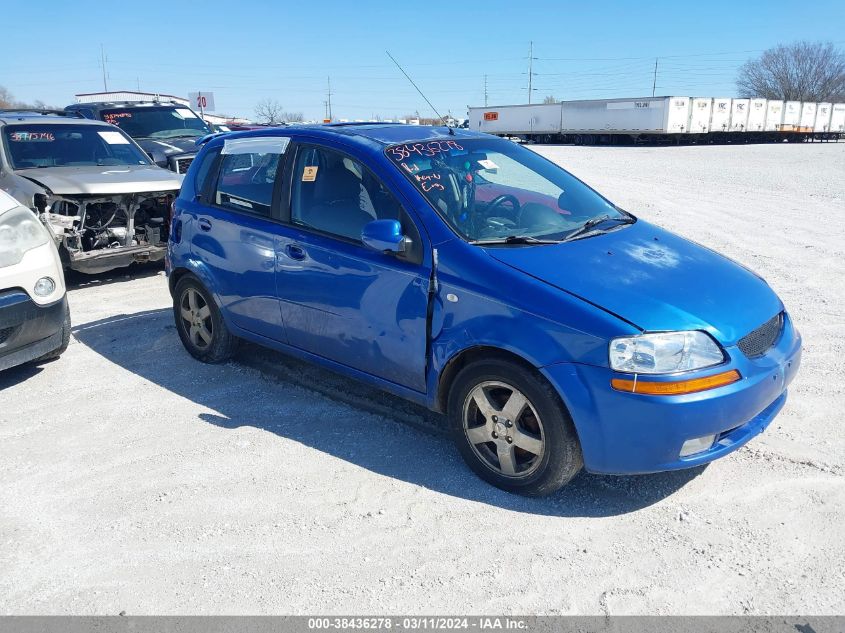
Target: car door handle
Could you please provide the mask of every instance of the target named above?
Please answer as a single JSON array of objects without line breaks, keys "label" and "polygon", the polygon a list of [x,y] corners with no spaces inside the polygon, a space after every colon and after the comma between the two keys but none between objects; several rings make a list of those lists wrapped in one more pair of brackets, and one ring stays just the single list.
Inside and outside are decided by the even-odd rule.
[{"label": "car door handle", "polygon": [[198,223],[200,229],[204,231],[210,231],[212,227],[212,224],[210,220],[206,218],[199,218]]},{"label": "car door handle", "polygon": [[301,261],[305,259],[306,255],[304,250],[299,246],[292,244],[288,244],[285,248],[286,254],[292,259]]}]

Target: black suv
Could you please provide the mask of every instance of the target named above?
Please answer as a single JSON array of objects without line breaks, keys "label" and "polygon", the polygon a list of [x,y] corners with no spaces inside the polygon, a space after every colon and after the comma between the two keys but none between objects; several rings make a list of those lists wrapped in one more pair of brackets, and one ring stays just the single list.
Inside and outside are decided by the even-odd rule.
[{"label": "black suv", "polygon": [[138,102],[123,102],[78,103],[65,107],[65,111],[76,113],[85,118],[105,121],[119,127],[136,141],[158,166],[170,169],[178,173],[185,173],[197,152],[195,140],[214,132],[192,109],[177,102],[170,101]]}]

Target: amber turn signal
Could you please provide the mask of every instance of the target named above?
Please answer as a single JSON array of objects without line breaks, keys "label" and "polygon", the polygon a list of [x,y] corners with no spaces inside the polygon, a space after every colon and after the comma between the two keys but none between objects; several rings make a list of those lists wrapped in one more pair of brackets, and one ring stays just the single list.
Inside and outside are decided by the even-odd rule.
[{"label": "amber turn signal", "polygon": [[731,370],[710,376],[680,381],[657,382],[653,381],[636,379],[634,380],[613,378],[611,382],[612,387],[617,390],[640,394],[655,395],[680,395],[698,392],[727,385],[740,380],[741,376],[737,370]]}]

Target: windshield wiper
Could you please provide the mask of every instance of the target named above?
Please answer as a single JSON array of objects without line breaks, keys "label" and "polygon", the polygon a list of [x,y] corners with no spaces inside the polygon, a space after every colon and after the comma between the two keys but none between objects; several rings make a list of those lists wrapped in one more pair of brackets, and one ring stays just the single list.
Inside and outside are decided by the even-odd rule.
[{"label": "windshield wiper", "polygon": [[555,244],[560,242],[557,240],[539,239],[531,236],[523,235],[512,235],[501,238],[478,240],[471,240],[469,243],[476,245],[512,244]]},{"label": "windshield wiper", "polygon": [[599,216],[592,218],[586,222],[580,227],[565,237],[562,241],[567,242],[583,237],[598,226],[606,222],[614,222],[619,225],[632,224],[637,220],[632,216],[625,215],[617,217],[613,217],[607,214],[604,214]]}]

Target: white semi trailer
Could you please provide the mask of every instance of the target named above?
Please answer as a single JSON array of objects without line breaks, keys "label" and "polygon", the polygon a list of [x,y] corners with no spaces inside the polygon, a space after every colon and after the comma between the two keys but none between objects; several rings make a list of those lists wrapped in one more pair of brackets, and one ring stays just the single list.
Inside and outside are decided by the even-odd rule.
[{"label": "white semi trailer", "polygon": [[829,119],[819,111],[818,104],[776,100],[668,96],[662,97],[566,101],[552,104],[540,104],[469,107],[469,129],[504,136],[514,136],[537,142],[572,142],[579,144],[630,142],[750,142],[839,138],[845,131],[845,104],[820,104],[823,110],[830,110]]},{"label": "white semi trailer", "polygon": [[746,131],[751,132],[761,132],[765,130],[767,107],[767,100],[762,98],[754,98],[750,100],[748,112],[748,117]]},{"label": "white semi trailer", "polygon": [[538,104],[499,106],[492,108],[469,108],[469,125],[471,129],[487,133],[505,135],[536,135],[559,134],[561,129],[561,104]]},{"label": "white semi trailer", "polygon": [[837,103],[832,106],[831,118],[829,126],[829,131],[833,133],[841,134],[845,133],[845,103]]},{"label": "white semi trailer", "polygon": [[710,129],[712,115],[713,99],[709,98],[694,98],[691,100],[689,132],[697,134],[704,133],[708,133]]},{"label": "white semi trailer", "polygon": [[730,129],[732,98],[714,98],[710,129],[711,132],[726,132]]},{"label": "white semi trailer", "polygon": [[779,131],[783,120],[783,116],[784,102],[781,100],[768,100],[767,106],[765,126],[764,130],[770,132],[775,132]]},{"label": "white semi trailer", "polygon": [[747,131],[748,113],[750,99],[732,99],[730,130],[732,132],[743,132]]},{"label": "white semi trailer", "polygon": [[832,110],[832,103],[822,102],[817,104],[817,110],[814,128],[814,132],[821,133],[825,133],[830,131],[830,125]]}]

